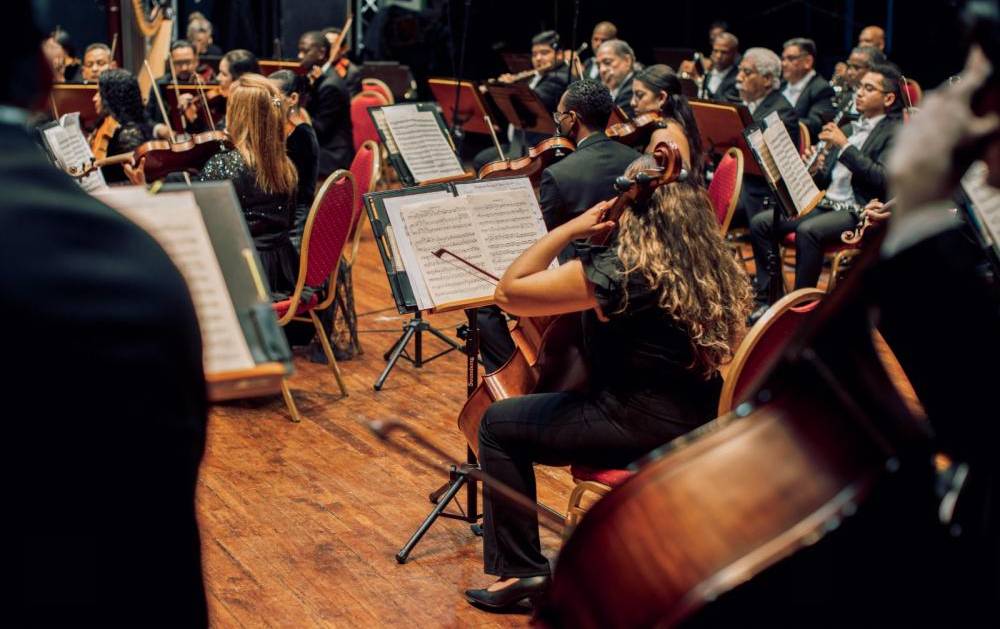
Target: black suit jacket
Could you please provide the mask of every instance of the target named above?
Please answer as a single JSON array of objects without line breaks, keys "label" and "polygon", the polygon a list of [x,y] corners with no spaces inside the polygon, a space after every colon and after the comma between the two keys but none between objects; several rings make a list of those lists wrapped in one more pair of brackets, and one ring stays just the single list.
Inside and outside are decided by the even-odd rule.
[{"label": "black suit jacket", "polygon": [[762,121],[773,112],[777,112],[784,123],[791,137],[793,143],[798,148],[799,138],[799,129],[797,112],[779,90],[772,90],[761,102],[751,114],[753,120],[758,122]]},{"label": "black suit jacket", "polygon": [[[849,144],[841,151],[834,148],[826,158],[824,170],[816,176],[818,186],[825,189],[830,183],[833,170],[838,160],[852,172],[851,184],[856,202],[862,206],[874,198],[887,199],[887,178],[885,166],[895,134],[902,123],[898,117],[888,115],[877,124],[863,144],[860,150]],[[853,122],[842,127],[849,138],[853,128]]]},{"label": "black suit jacket", "polygon": [[[567,68],[566,64],[560,64],[559,68],[543,75],[533,90],[544,104],[549,112],[556,112],[558,104],[569,83],[567,77]],[[530,147],[552,136],[551,135],[527,132],[525,136],[525,143]]]},{"label": "black suit jacket", "polygon": [[615,196],[614,182],[639,155],[637,151],[609,138],[602,132],[597,132],[581,141],[576,151],[544,170],[541,178],[539,192],[540,205],[547,228],[551,230],[590,208],[597,203]]},{"label": "black suit jacket", "polygon": [[0,294],[6,316],[5,355],[15,361],[0,383],[5,405],[7,450],[2,459],[8,533],[2,536],[14,576],[13,617],[25,616],[32,624],[105,626],[156,623],[173,626],[207,626],[194,498],[198,471],[205,440],[206,406],[200,333],[187,286],[163,250],[143,230],[83,192],[74,181],[54,168],[21,127],[0,123],[0,185],[5,192],[0,203]]},{"label": "black suit jacket", "polygon": [[[824,122],[832,119],[835,114],[835,107],[833,101],[835,93],[832,87],[824,78],[817,74],[810,79],[794,106],[798,118],[803,122],[809,130],[811,139],[814,144],[818,139],[818,134]],[[784,80],[779,88],[779,92],[786,88],[787,84]]]},{"label": "black suit jacket", "polygon": [[614,99],[614,105],[620,107],[627,113],[630,118],[635,116],[635,112],[631,104],[633,93],[633,88],[632,83],[635,76],[635,72],[631,72],[625,79]]},{"label": "black suit jacket", "polygon": [[739,92],[736,86],[736,81],[738,72],[739,56],[725,74],[715,93],[708,89],[708,80],[706,75],[705,82],[705,98],[718,101],[734,103],[741,103]]},{"label": "black suit jacket", "polygon": [[337,169],[348,169],[354,156],[354,150],[350,112],[350,98],[347,85],[334,71],[328,70],[312,86],[306,106],[320,145],[319,177],[324,178]]}]

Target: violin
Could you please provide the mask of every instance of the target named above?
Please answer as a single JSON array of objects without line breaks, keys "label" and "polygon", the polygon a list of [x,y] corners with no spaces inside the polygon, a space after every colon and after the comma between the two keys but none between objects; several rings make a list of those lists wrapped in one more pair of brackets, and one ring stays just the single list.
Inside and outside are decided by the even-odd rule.
[{"label": "violin", "polygon": [[148,141],[130,152],[95,160],[85,167],[68,169],[68,174],[78,179],[83,178],[102,166],[129,163],[134,169],[144,160],[144,171],[148,179],[153,180],[161,179],[171,172],[197,172],[212,156],[221,151],[231,149],[233,145],[225,131],[210,131],[190,136],[182,136],[176,141],[158,140]]},{"label": "violin", "polygon": [[478,179],[486,179],[513,176],[528,176],[533,185],[538,185],[542,171],[556,161],[571,152],[575,151],[575,144],[567,138],[556,136],[545,140],[530,148],[527,155],[523,157],[510,159],[503,159],[485,164],[478,173]]},{"label": "violin", "polygon": [[665,128],[666,122],[660,112],[655,111],[638,115],[626,121],[608,126],[605,132],[607,136],[629,146],[648,143],[650,137],[655,130]]},{"label": "violin", "polygon": [[[477,387],[466,401],[458,417],[458,425],[472,450],[478,455],[478,432],[485,411],[494,401],[533,393],[561,391],[583,391],[587,384],[588,376],[584,350],[581,312],[541,317],[520,317],[511,332],[516,348],[514,354],[502,367],[484,376]],[[659,142],[652,153],[658,168],[639,172],[634,178],[619,177],[615,184],[620,192],[612,204],[602,212],[599,222],[617,221],[628,208],[647,202],[657,187],[681,179],[685,174],[682,168],[683,161],[679,148],[671,142]],[[593,244],[605,244],[614,232],[610,231],[590,238]]]},{"label": "violin", "polygon": [[98,160],[106,158],[109,146],[115,134],[120,127],[120,123],[111,115],[106,115],[100,126],[93,131],[89,139],[89,144],[95,159]]}]

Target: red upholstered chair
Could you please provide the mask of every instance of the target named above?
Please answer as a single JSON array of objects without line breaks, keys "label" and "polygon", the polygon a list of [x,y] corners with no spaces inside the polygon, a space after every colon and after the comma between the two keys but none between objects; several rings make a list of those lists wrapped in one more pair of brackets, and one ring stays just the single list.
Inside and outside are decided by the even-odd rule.
[{"label": "red upholstered chair", "polygon": [[[353,176],[348,171],[338,170],[331,174],[323,184],[315,198],[307,218],[301,242],[300,265],[295,289],[290,298],[272,305],[282,327],[293,321],[312,322],[343,397],[348,395],[327,335],[316,313],[330,307],[335,298],[335,291],[329,290],[321,301],[320,295],[324,286],[334,286],[338,265],[348,239],[356,194],[356,186]],[[301,421],[286,379],[282,380],[282,392],[293,421]]]},{"label": "red upholstered chair", "polygon": [[383,95],[389,104],[395,104],[395,99],[393,93],[387,84],[382,80],[374,78],[364,78],[361,82],[361,90],[377,92]]},{"label": "red upholstered chair", "polygon": [[371,140],[378,144],[379,138],[375,125],[368,112],[368,108],[385,106],[389,104],[385,96],[378,92],[365,90],[351,98],[350,109],[354,147],[356,152],[365,141]]},{"label": "red upholstered chair", "polygon": [[735,147],[730,147],[723,156],[716,169],[707,191],[714,207],[721,232],[725,235],[731,221],[740,196],[743,177],[744,164],[742,151]]},{"label": "red upholstered chair", "polygon": [[593,468],[581,465],[572,465],[571,472],[575,485],[568,502],[564,538],[573,530],[587,510],[582,504],[583,497],[589,492],[595,494],[598,499],[629,479],[634,473],[628,470]]},{"label": "red upholstered chair", "polygon": [[720,397],[718,412],[720,416],[731,411],[734,406],[746,400],[759,377],[764,374],[777,359],[788,340],[817,305],[825,292],[814,288],[803,288],[788,294],[771,306],[763,316],[754,324],[738,347],[728,371]]},{"label": "red upholstered chair", "polygon": [[905,93],[903,95],[903,106],[908,109],[916,107],[919,107],[922,97],[922,89],[918,83],[910,78],[906,78],[903,87]]}]

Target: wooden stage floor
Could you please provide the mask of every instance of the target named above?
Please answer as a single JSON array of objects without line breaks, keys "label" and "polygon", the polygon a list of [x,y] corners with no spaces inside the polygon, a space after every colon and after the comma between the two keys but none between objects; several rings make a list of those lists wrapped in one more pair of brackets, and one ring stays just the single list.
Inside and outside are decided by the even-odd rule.
[{"label": "wooden stage floor", "polygon": [[[304,421],[291,423],[280,396],[216,406],[210,414],[207,452],[199,475],[198,508],[203,550],[203,569],[213,627],[341,627],[395,625],[503,627],[527,625],[527,614],[493,615],[469,607],[461,594],[466,587],[482,587],[493,579],[482,572],[481,542],[462,521],[441,519],[432,527],[404,566],[396,563],[394,556],[432,507],[427,495],[448,479],[444,460],[437,471],[424,469],[379,442],[362,423],[376,418],[406,421],[460,460],[465,458],[465,445],[455,421],[465,394],[465,356],[455,351],[418,369],[401,360],[379,393],[371,386],[385,365],[382,354],[398,337],[407,318],[397,314],[367,223],[353,279],[363,356],[339,363],[350,394],[342,400],[330,370],[297,355],[291,386]],[[540,500],[563,512],[572,482],[566,469],[538,467]],[[432,316],[430,322],[452,337],[463,312]],[[558,536],[542,530],[546,551],[558,549]],[[425,335],[425,356],[437,352],[444,344]]]}]

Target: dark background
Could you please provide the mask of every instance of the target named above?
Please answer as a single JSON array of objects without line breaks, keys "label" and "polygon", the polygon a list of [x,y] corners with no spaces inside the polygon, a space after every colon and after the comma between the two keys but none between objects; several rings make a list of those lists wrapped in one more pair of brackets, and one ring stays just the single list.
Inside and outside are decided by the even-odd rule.
[{"label": "dark background", "polygon": [[[654,46],[696,47],[707,53],[707,27],[714,19],[726,19],[743,47],[764,46],[780,52],[781,42],[793,36],[809,36],[819,44],[819,71],[828,77],[834,63],[846,57],[862,26],[875,23],[887,29],[889,57],[901,65],[903,71],[929,89],[961,69],[964,48],[958,35],[956,1],[942,0],[903,3],[892,0],[832,0],[825,2],[780,1],[680,0],[669,2],[610,0],[429,0],[420,15],[396,8],[385,10],[366,38],[368,58],[395,59],[410,65],[418,79],[431,75],[457,75],[457,59],[467,4],[469,21],[463,76],[477,78],[493,77],[502,70],[498,50],[528,51],[531,35],[552,27],[562,34],[564,47],[572,45],[574,7],[580,5],[576,42],[588,41],[593,24],[606,18],[618,24],[620,36],[634,47],[641,62],[652,63],[651,51]],[[304,30],[342,24],[347,0],[179,0],[181,35],[189,12],[199,10],[216,24],[215,42],[225,50],[245,47],[264,57],[274,57],[277,40],[285,57],[294,57],[297,37]],[[108,41],[102,0],[36,0],[39,16],[47,30],[58,24],[71,33],[79,49],[94,41]]]}]

